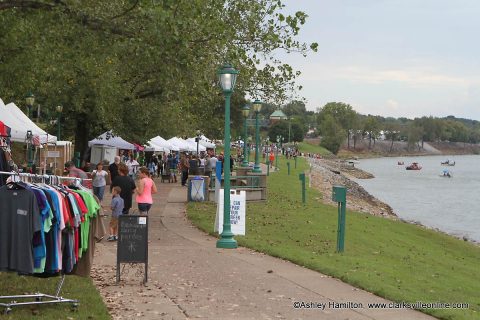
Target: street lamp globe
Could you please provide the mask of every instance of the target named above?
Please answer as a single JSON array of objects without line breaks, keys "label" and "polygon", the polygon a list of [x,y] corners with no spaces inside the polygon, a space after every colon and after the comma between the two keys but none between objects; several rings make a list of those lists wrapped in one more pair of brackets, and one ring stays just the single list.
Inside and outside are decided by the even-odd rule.
[{"label": "street lamp globe", "polygon": [[222,88],[223,92],[233,92],[236,83],[236,79],[239,72],[231,65],[229,64],[225,64],[217,73],[219,81],[220,87]]},{"label": "street lamp globe", "polygon": [[254,112],[258,113],[259,111],[260,113],[262,106],[262,102],[258,99],[253,102],[253,108]]},{"label": "street lamp globe", "polygon": [[63,110],[63,106],[59,105],[56,107],[56,111],[59,113],[62,113]]},{"label": "street lamp globe", "polygon": [[249,115],[250,111],[250,107],[247,105],[245,105],[242,109],[242,114],[244,118],[247,118]]},{"label": "street lamp globe", "polygon": [[30,107],[34,105],[35,99],[34,93],[30,92],[26,95],[25,99],[26,105]]}]

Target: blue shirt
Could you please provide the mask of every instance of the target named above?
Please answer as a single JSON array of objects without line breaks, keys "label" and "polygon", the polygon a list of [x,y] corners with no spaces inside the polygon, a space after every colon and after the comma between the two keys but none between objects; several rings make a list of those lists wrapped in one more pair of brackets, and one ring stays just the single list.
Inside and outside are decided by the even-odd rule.
[{"label": "blue shirt", "polygon": [[118,195],[117,195],[112,198],[111,206],[112,210],[112,216],[116,218],[117,218],[121,215],[124,208],[124,200]]}]

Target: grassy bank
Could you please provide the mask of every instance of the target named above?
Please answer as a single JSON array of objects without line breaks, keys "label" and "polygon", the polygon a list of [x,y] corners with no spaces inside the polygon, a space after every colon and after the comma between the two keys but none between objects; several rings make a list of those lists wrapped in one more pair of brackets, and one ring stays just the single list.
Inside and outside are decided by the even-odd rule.
[{"label": "grassy bank", "polygon": [[[288,177],[285,161],[282,157],[279,162],[280,172],[270,172],[268,180],[268,201],[264,203],[252,203],[247,205],[247,235],[243,237],[237,236],[238,244],[275,256],[281,257],[307,267],[335,277],[376,294],[395,301],[421,302],[469,303],[468,309],[431,309],[422,311],[443,319],[478,319],[480,315],[480,274],[478,265],[480,260],[480,248],[472,244],[414,225],[347,211],[345,251],[342,255],[335,253],[336,244],[337,208],[321,204],[319,200],[322,196],[330,197],[330,194],[322,195],[315,190],[307,189],[307,202],[304,206],[301,201],[301,192],[298,172],[308,169],[304,159],[299,159],[297,169],[292,165],[292,173]],[[212,234],[215,214],[215,205],[207,203],[189,203],[188,216],[198,227]]]},{"label": "grassy bank", "polygon": [[[31,319],[95,319],[99,320],[104,319],[111,319],[100,295],[96,289],[90,278],[86,278],[75,276],[67,276],[60,295],[67,299],[79,299],[79,305],[76,311],[71,311],[71,304],[67,303],[63,304],[32,306],[13,307],[12,312],[7,315],[3,314],[4,309],[0,307],[0,319],[30,320]],[[38,292],[55,295],[59,277],[44,279],[27,276],[20,276],[15,273],[0,273],[0,295],[15,295],[30,294]],[[8,303],[8,300],[3,300],[2,303]]]},{"label": "grassy bank", "polygon": [[324,148],[319,146],[319,142],[318,139],[314,139],[316,140],[306,140],[298,144],[298,147],[301,152],[319,154],[323,156],[327,155],[331,155],[331,152]]}]

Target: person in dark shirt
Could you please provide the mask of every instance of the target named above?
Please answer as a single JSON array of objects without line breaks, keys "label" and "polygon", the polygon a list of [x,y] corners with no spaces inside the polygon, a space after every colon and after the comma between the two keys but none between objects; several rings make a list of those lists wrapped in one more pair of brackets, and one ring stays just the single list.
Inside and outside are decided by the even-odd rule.
[{"label": "person in dark shirt", "polygon": [[[113,181],[119,174],[118,171],[118,166],[120,163],[120,157],[118,156],[116,156],[113,163],[109,165],[108,169],[110,174],[110,179],[113,183]],[[110,191],[112,191],[112,184],[110,187]]]},{"label": "person in dark shirt", "polygon": [[193,155],[188,161],[189,161],[189,174],[194,175],[198,175],[199,163],[197,156]]},{"label": "person in dark shirt", "polygon": [[119,174],[112,182],[111,186],[112,188],[116,186],[120,187],[121,189],[120,197],[124,200],[124,208],[122,214],[129,214],[129,211],[132,206],[132,196],[136,188],[135,182],[132,178],[128,176],[128,171],[129,173],[128,167],[123,163],[118,164],[118,170]]}]

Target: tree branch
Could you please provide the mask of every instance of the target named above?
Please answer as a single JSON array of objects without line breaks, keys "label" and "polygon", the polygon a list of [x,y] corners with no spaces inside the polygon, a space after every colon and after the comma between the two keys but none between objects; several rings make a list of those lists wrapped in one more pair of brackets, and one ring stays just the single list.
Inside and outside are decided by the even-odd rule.
[{"label": "tree branch", "polygon": [[17,8],[21,8],[42,9],[51,9],[57,6],[53,3],[49,3],[40,1],[30,0],[3,0],[5,1],[0,1],[0,11],[5,10]]},{"label": "tree branch", "polygon": [[117,15],[112,17],[111,20],[113,20],[121,17],[126,15],[130,12],[134,10],[138,5],[140,1],[141,0],[136,0],[134,4],[129,8],[127,9],[123,12]]}]

